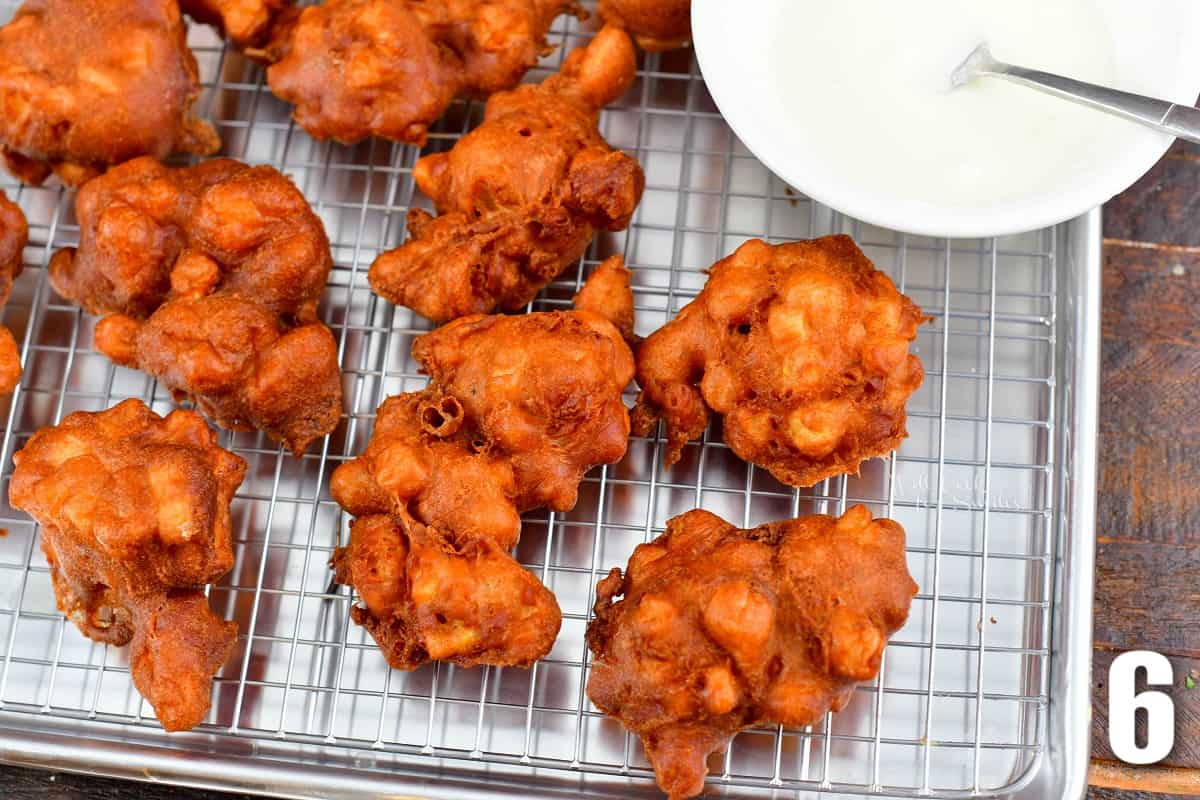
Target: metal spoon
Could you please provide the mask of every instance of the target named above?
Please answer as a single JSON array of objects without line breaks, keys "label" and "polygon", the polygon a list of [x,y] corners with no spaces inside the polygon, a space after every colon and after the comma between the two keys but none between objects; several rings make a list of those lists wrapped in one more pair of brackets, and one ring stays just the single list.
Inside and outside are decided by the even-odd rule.
[{"label": "metal spoon", "polygon": [[997,77],[1034,88],[1090,107],[1102,110],[1192,142],[1200,143],[1200,109],[1085,82],[1054,74],[997,61],[985,43],[977,46],[963,62],[952,72],[951,81],[953,88],[964,86],[979,77]]}]

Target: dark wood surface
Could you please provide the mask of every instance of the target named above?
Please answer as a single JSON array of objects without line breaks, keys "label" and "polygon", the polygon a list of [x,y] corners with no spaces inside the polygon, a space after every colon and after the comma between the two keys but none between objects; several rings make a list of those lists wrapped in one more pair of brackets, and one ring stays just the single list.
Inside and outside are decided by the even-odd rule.
[{"label": "dark wood surface", "polygon": [[110,779],[78,774],[56,773],[35,769],[15,768],[2,768],[0,772],[0,796],[8,800],[260,800],[247,795],[186,789],[164,785]]},{"label": "dark wood surface", "polygon": [[[1200,457],[1200,321],[1196,312],[1200,298],[1200,147],[1177,144],[1153,170],[1105,208],[1104,288],[1096,579],[1095,660],[1093,671],[1093,783],[1115,788],[1093,789],[1093,796],[1123,800],[1169,794],[1200,795]],[[1136,649],[1154,650],[1167,655],[1175,667],[1176,743],[1172,753],[1157,768],[1134,770],[1116,762],[1107,742],[1107,667],[1119,652]],[[1189,675],[1197,688],[1185,688]]]},{"label": "dark wood surface", "polygon": [[1195,795],[1168,795],[1158,792],[1113,789],[1093,786],[1089,791],[1088,796],[1089,800],[1159,800],[1165,796],[1170,797],[1174,800],[1180,800],[1185,797],[1195,799]]},{"label": "dark wood surface", "polygon": [[[1169,795],[1200,797],[1200,379],[1200,163],[1200,147],[1178,144],[1148,175],[1105,207],[1103,338],[1097,548],[1093,741],[1093,800],[1149,800]],[[1176,747],[1160,768],[1134,770],[1116,763],[1106,741],[1107,666],[1118,652],[1134,649],[1150,649],[1167,654],[1175,666],[1177,720]],[[17,800],[191,800],[246,797],[26,769],[0,768],[0,797]],[[1195,690],[1183,687],[1188,674],[1194,677]]]}]

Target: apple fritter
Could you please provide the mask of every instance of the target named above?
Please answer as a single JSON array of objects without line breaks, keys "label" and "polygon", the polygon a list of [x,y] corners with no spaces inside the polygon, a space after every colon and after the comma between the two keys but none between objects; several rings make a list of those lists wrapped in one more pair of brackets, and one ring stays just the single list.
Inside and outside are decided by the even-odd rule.
[{"label": "apple fritter", "polygon": [[96,328],[96,347],[119,364],[148,371],[179,397],[190,396],[218,425],[235,430],[259,429],[297,454],[336,427],[343,402],[336,343],[329,329],[317,318],[317,307],[333,262],[323,226],[296,187],[276,169],[220,159],[185,168],[168,168],[146,157],[123,164],[83,186],[75,204],[81,230],[80,248],[58,251],[49,263],[50,279],[57,292],[93,313],[107,315]]},{"label": "apple fritter", "polygon": [[343,400],[336,341],[328,328],[318,321],[290,328],[264,306],[230,295],[218,294],[196,298],[186,297],[168,301],[143,322],[117,313],[98,322],[95,334],[96,348],[116,363],[150,373],[180,399],[190,396],[199,410],[223,428],[234,430],[260,430],[298,456],[314,441],[330,433],[338,423]]},{"label": "apple fritter", "polygon": [[29,513],[41,526],[42,547],[49,565],[59,608],[89,639],[118,646],[131,645],[130,664],[134,685],[149,702],[166,730],[186,730],[202,722],[210,707],[213,676],[229,656],[237,638],[237,624],[220,619],[209,607],[203,588],[227,573],[234,563],[229,506],[247,466],[241,458],[217,446],[215,436],[196,412],[179,410],[161,418],[139,401],[130,399],[105,412],[71,414],[58,425],[38,431],[16,455],[9,492],[12,505]]},{"label": "apple fritter", "polygon": [[[0,189],[0,310],[4,307],[10,295],[15,277],[21,273],[23,266],[23,251],[28,239],[28,225],[25,217],[19,206],[9,200],[4,192]],[[11,331],[0,324],[0,395],[5,395],[13,391],[20,381],[22,373],[18,345]]]},{"label": "apple fritter", "polygon": [[[592,309],[511,315],[483,315],[461,318],[415,340],[412,354],[431,381],[424,391],[391,397],[380,407],[371,441],[360,457],[337,468],[332,479],[332,495],[352,514],[391,513],[407,508],[418,520],[465,535],[488,538],[506,550],[516,542],[520,528],[519,513],[543,506],[562,512],[575,506],[579,481],[595,465],[615,462],[625,454],[629,429],[628,413],[620,397],[633,375],[633,355],[614,324]],[[617,260],[608,268],[624,270]]]},{"label": "apple fritter", "polygon": [[691,42],[691,0],[600,0],[598,11],[606,23],[625,29],[634,37],[640,47],[648,51],[665,51],[684,47]]},{"label": "apple fritter", "polygon": [[214,26],[230,39],[236,48],[243,49],[263,44],[270,31],[271,24],[282,11],[292,5],[293,0],[179,0],[183,11],[197,21]]},{"label": "apple fritter", "polygon": [[372,288],[384,298],[438,321],[500,309],[519,310],[568,265],[579,260],[598,230],[621,230],[628,226],[644,187],[644,174],[636,160],[610,146],[597,129],[599,110],[624,92],[635,75],[634,49],[627,35],[615,28],[605,28],[585,47],[572,51],[558,73],[537,85],[525,85],[490,97],[482,124],[461,139],[449,152],[425,156],[417,162],[413,175],[418,186],[432,198],[440,215],[435,217],[420,209],[409,211],[409,242],[378,257],[368,273]]},{"label": "apple fritter", "polygon": [[274,94],[295,106],[294,120],[312,136],[351,144],[371,136],[424,145],[429,125],[439,118],[457,95],[484,95],[514,86],[550,47],[545,38],[552,21],[562,13],[582,14],[575,0],[327,0],[321,4],[289,12],[275,25],[268,43],[257,55],[270,64],[267,80]]},{"label": "apple fritter", "polygon": [[[330,489],[335,500],[354,516],[408,515],[442,534],[464,558],[444,563],[472,574],[481,591],[491,591],[492,579],[486,573],[510,576],[520,568],[507,552],[519,539],[522,512],[544,506],[560,512],[573,508],[583,475],[594,466],[619,461],[628,447],[629,419],[620,395],[633,376],[633,355],[616,327],[596,309],[507,316],[476,316],[459,319],[416,340],[412,354],[431,379],[427,389],[390,398],[379,409],[372,436],[363,454],[334,471]],[[485,664],[474,639],[464,642],[464,651],[403,648],[378,632],[391,630],[390,616],[366,621],[380,606],[368,603],[355,619],[370,628],[394,667],[412,669],[430,658],[466,659]],[[626,302],[612,301],[605,308],[620,318],[633,306],[630,293]],[[405,614],[411,619],[426,598],[408,597]],[[612,280],[606,273],[625,269],[618,260],[607,265],[600,280]],[[523,663],[545,654],[554,640],[538,638],[546,647]],[[356,572],[342,571],[362,593]],[[541,627],[551,627],[540,610]],[[488,605],[465,596],[461,601]],[[555,609],[553,631],[559,627]]]},{"label": "apple fritter", "polygon": [[739,457],[768,469],[778,480],[793,486],[810,486],[827,477],[857,471],[864,460],[890,453],[906,436],[906,401],[924,380],[921,362],[908,350],[924,317],[920,309],[868,260],[847,235],[773,246],[754,239],[712,267],[705,288],[671,322],[647,338],[638,351],[638,378],[641,391],[633,416],[634,433],[647,436],[660,418],[666,423],[666,465],[676,464],[686,443],[704,433],[710,410],[722,415],[725,441]]},{"label": "apple fritter", "polygon": [[633,346],[639,341],[634,331],[634,309],[631,282],[632,275],[620,256],[610,256],[590,275],[572,301],[576,310],[595,314],[607,320],[615,326],[627,343]]},{"label": "apple fritter", "polygon": [[322,223],[289,178],[269,166],[249,166],[230,159],[213,159],[187,168],[170,168],[144,157],[125,164],[86,184],[76,196],[76,214],[80,227],[80,246],[57,251],[50,262],[50,279],[57,292],[95,314],[121,313],[144,319],[168,299],[219,292],[252,301],[285,318],[299,323],[315,321],[318,303],[333,262]]},{"label": "apple fritter", "polygon": [[738,730],[765,722],[798,727],[816,723],[828,711],[839,711],[850,701],[857,683],[875,678],[887,639],[904,625],[917,588],[906,567],[903,528],[889,519],[874,519],[866,506],[854,506],[840,518],[814,515],[741,530],[705,510],[694,510],[669,521],[665,534],[635,549],[624,575],[616,568],[598,584],[594,618],[586,635],[594,659],[586,691],[594,704],[640,736],[661,788],[674,800],[702,793],[708,755],[723,751]]},{"label": "apple fritter", "polygon": [[402,514],[364,516],[352,521],[350,544],[336,551],[332,561],[338,582],[354,586],[362,603],[351,608],[352,619],[371,633],[391,666],[404,670],[431,660],[447,660],[466,667],[487,665],[528,667],[550,650],[561,624],[561,615],[553,594],[499,546],[485,538],[455,538]]},{"label": "apple fritter", "polygon": [[19,385],[22,374],[19,346],[11,331],[6,327],[0,325],[0,396],[9,394]]},{"label": "apple fritter", "polygon": [[453,396],[443,397],[436,389],[391,396],[378,408],[372,436],[363,453],[335,469],[331,479],[331,496],[352,515],[392,514],[407,511],[418,520],[464,537],[491,541],[504,551],[512,548],[519,538],[520,526],[516,482],[510,459],[503,452],[493,452],[483,438],[476,439],[470,426],[466,426],[461,402]]},{"label": "apple fritter", "polygon": [[23,271],[23,251],[28,241],[28,224],[24,214],[20,207],[8,198],[4,191],[0,189],[0,309],[5,305],[11,293],[14,280]]},{"label": "apple fritter", "polygon": [[199,93],[197,63],[186,43],[186,31],[176,0],[27,0],[0,30],[0,149],[10,172],[27,183],[40,184],[53,172],[67,185],[78,185],[113,165],[144,155],[162,159],[176,152],[210,155],[221,145],[214,127],[194,116],[192,107]]}]

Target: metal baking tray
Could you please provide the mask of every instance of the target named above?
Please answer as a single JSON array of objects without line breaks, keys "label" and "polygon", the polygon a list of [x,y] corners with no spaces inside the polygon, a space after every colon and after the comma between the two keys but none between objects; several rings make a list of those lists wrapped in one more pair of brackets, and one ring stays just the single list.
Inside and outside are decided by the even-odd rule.
[{"label": "metal baking tray", "polygon": [[[426,204],[410,178],[418,149],[375,140],[351,147],[315,142],[289,122],[289,108],[267,92],[261,72],[198,25],[190,33],[206,86],[199,110],[218,124],[228,156],[274,165],[295,179],[326,224],[337,260],[321,310],[339,341],[347,414],[334,434],[297,459],[255,434],[222,432],[220,442],[248,459],[249,472],[234,504],[237,566],[211,593],[212,605],[241,626],[237,651],[220,673],[208,721],[191,733],[166,735],[129,683],[126,652],[87,641],[57,611],[34,523],[0,501],[0,692],[0,760],[170,783],[308,798],[658,797],[640,745],[586,700],[587,653],[583,636],[597,579],[681,512],[702,506],[743,525],[810,512],[838,512],[854,501],[900,521],[907,530],[910,569],[921,587],[908,623],[890,642],[879,679],[861,687],[847,710],[803,731],[770,727],[744,732],[712,766],[708,791],[723,797],[898,796],[1082,797],[1088,744],[1100,252],[1099,211],[1053,229],[997,239],[944,241],[906,236],[849,220],[791,191],[754,159],[721,120],[689,51],[641,57],[636,85],[601,118],[608,140],[638,157],[648,174],[645,197],[629,232],[600,235],[588,254],[532,303],[534,310],[565,306],[590,269],[611,252],[623,253],[634,271],[639,333],[657,329],[703,286],[704,268],[752,236],[777,242],[845,231],[934,318],[917,337],[927,380],[909,404],[909,437],[895,456],[808,490],[791,490],[733,456],[712,430],[670,471],[662,470],[660,439],[634,439],[623,462],[590,472],[573,512],[528,514],[517,555],[555,592],[564,612],[563,630],[551,654],[531,670],[431,666],[409,673],[389,670],[368,635],[348,621],[349,592],[331,584],[327,560],[349,527],[326,487],[333,466],[361,451],[381,400],[424,384],[409,354],[412,339],[430,325],[370,293],[364,273],[378,251],[403,241],[407,207]],[[26,376],[10,400],[0,400],[0,492],[6,499],[12,454],[37,430],[76,410],[100,410],[133,396],[168,410],[169,397],[143,374],[114,367],[91,346],[95,320],[54,295],[44,269],[53,250],[77,242],[72,194],[56,186],[19,187],[6,176],[4,186],[30,216],[27,267],[2,318],[21,340]],[[480,103],[457,103],[431,136],[425,151],[445,150],[480,118]],[[560,47],[530,79],[542,78],[591,29],[564,17],[550,37]],[[8,18],[16,1],[0,0],[0,18]]]}]

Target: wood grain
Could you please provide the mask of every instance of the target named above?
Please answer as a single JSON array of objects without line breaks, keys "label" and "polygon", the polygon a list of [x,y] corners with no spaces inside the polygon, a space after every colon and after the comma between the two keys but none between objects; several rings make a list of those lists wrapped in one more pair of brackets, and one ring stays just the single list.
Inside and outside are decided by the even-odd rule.
[{"label": "wood grain", "polygon": [[[1089,800],[1163,800],[1164,794],[1157,792],[1150,792],[1127,790],[1121,790],[1098,787],[1090,787],[1087,796]],[[1171,800],[1200,800],[1200,795],[1190,795],[1185,797],[1174,796]]]},{"label": "wood grain", "polygon": [[1150,649],[1169,655],[1200,658],[1200,548],[1123,540],[1109,541],[1103,539],[1097,544],[1094,634],[1096,647],[1105,650]]},{"label": "wood grain", "polygon": [[59,773],[33,769],[6,767],[0,769],[0,795],[10,800],[259,800],[248,795],[221,793],[204,790],[186,789],[164,785],[110,779],[81,774]]},{"label": "wood grain", "polygon": [[1109,244],[1105,249],[1099,468],[1098,533],[1102,538],[1200,544],[1200,459],[1194,458],[1200,439],[1200,400],[1195,379],[1200,369],[1200,331],[1196,310],[1200,305],[1200,255]]},{"label": "wood grain", "polygon": [[1089,772],[1089,797],[1106,798],[1113,800],[1139,800],[1143,798],[1162,798],[1168,796],[1197,797],[1200,793],[1200,772],[1195,770],[1155,766],[1151,767],[1136,767],[1117,762],[1095,760]]},{"label": "wood grain", "polygon": [[1105,209],[1105,236],[1116,239],[1184,246],[1200,246],[1200,149],[1196,145],[1176,144],[1161,161],[1129,189],[1109,202]]},{"label": "wood grain", "polygon": [[[1119,789],[1104,787],[1090,786],[1087,796],[1088,800],[1161,800],[1168,795],[1159,792]],[[1170,796],[1172,800],[1200,800],[1200,795],[1175,795]]]},{"label": "wood grain", "polygon": [[[1134,800],[1171,795],[1200,796],[1200,689],[1182,686],[1189,672],[1200,686],[1200,459],[1196,458],[1200,444],[1200,316],[1196,311],[1200,297],[1200,146],[1178,143],[1141,181],[1106,206],[1103,287],[1101,404],[1100,408],[1096,594],[1094,630],[1096,651],[1093,672],[1093,762],[1090,797],[1106,800]],[[1107,740],[1107,669],[1119,651],[1147,649],[1165,653],[1175,666],[1176,746],[1162,765],[1138,769],[1115,761]]]},{"label": "wood grain", "polygon": [[[1089,790],[1087,796],[1088,800],[1163,800],[1164,796],[1161,792],[1126,790],[1092,786]],[[1200,800],[1200,795],[1189,795],[1182,797],[1176,795],[1171,800]]]}]

